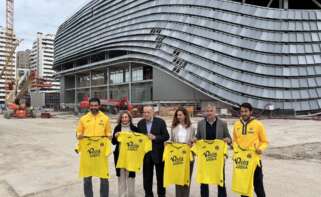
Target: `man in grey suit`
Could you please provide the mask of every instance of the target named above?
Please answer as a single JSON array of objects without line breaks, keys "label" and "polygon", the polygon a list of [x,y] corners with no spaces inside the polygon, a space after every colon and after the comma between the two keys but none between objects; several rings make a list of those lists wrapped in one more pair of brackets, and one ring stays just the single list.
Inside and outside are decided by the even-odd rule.
[{"label": "man in grey suit", "polygon": [[[209,140],[220,139],[225,141],[226,143],[231,144],[232,141],[226,122],[217,117],[216,112],[216,108],[214,105],[210,104],[206,107],[206,117],[202,120],[198,122],[196,138],[199,139],[204,139]],[[209,188],[208,184],[201,184],[201,197],[209,197]],[[225,184],[224,183],[224,187],[218,186],[218,197],[225,197],[227,196]],[[224,177],[225,175],[225,168],[224,170]]]}]

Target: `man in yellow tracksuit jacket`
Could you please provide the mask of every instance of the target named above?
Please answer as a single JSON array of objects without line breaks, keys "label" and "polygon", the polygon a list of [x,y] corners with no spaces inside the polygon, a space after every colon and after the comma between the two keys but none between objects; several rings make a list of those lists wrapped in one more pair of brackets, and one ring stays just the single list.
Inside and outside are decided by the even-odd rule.
[{"label": "man in yellow tracksuit jacket", "polygon": [[[234,125],[233,132],[233,142],[237,144],[240,147],[245,149],[254,148],[257,154],[261,156],[263,152],[268,146],[268,140],[266,136],[266,132],[264,127],[262,123],[258,120],[252,117],[253,111],[251,104],[247,103],[243,103],[240,108],[240,120],[236,121]],[[263,180],[262,164],[260,160],[261,165],[256,168],[254,175],[254,189],[257,197],[265,197],[265,193],[264,189]]]},{"label": "man in yellow tracksuit jacket", "polygon": [[[89,104],[90,112],[81,117],[77,128],[77,139],[80,140],[84,138],[85,137],[107,137],[111,138],[112,134],[111,133],[111,125],[108,116],[99,110],[100,108],[100,100],[97,98],[93,98],[89,100]],[[85,177],[84,180],[84,191],[85,197],[92,197],[93,195],[92,182],[92,177]],[[100,193],[101,197],[108,197],[109,195],[109,184],[108,179],[101,178],[100,181],[101,181],[100,188]]]}]

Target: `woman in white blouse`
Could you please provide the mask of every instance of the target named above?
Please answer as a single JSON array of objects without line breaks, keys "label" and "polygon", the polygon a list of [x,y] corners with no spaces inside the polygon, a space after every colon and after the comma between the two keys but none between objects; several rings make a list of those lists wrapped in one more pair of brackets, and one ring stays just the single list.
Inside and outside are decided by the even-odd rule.
[{"label": "woman in white blouse", "polygon": [[[180,143],[184,143],[188,144],[192,147],[192,143],[195,138],[195,129],[192,125],[188,112],[185,108],[181,107],[179,107],[176,111],[173,118],[172,124],[170,141]],[[190,190],[190,186],[182,186],[176,185],[176,197],[189,197]],[[190,176],[192,175],[193,167],[193,160],[190,165]]]}]

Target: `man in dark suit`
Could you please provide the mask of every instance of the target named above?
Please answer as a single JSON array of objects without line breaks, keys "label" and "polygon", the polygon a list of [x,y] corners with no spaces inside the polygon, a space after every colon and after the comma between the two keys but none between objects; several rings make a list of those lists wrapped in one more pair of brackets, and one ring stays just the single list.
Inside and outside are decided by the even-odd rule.
[{"label": "man in dark suit", "polygon": [[154,117],[154,112],[152,106],[144,106],[143,113],[143,119],[139,121],[137,125],[138,129],[143,133],[147,134],[152,141],[152,151],[146,154],[144,158],[143,169],[143,181],[145,193],[145,197],[153,197],[153,189],[152,191],[153,183],[153,171],[155,166],[156,170],[157,186],[157,191],[158,197],[165,197],[165,193],[166,191],[163,185],[164,162],[162,160],[164,148],[164,142],[168,140],[169,136],[165,121],[160,118]]},{"label": "man in dark suit", "polygon": [[[206,109],[206,118],[198,122],[197,127],[197,131],[196,138],[199,139],[203,139],[210,140],[219,139],[224,140],[227,144],[231,144],[232,141],[226,122],[217,117],[216,112],[216,108],[213,104],[209,104]],[[206,184],[201,184],[201,197],[208,197],[209,195],[209,186]],[[218,186],[218,197],[226,197],[227,195],[225,185],[224,187]],[[224,177],[225,175],[225,168],[224,170]]]}]

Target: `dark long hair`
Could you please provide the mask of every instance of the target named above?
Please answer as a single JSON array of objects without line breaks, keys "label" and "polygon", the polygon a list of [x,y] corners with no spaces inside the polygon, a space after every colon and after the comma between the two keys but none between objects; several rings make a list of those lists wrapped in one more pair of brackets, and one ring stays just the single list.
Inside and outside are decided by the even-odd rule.
[{"label": "dark long hair", "polygon": [[126,114],[128,115],[129,119],[129,124],[132,125],[132,116],[130,112],[125,110],[126,111],[122,111],[119,116],[117,122],[118,125],[121,125],[121,120],[123,115]]},{"label": "dark long hair", "polygon": [[172,128],[175,128],[179,123],[179,121],[177,117],[178,112],[182,112],[184,114],[185,118],[185,123],[187,127],[187,128],[191,126],[191,122],[189,114],[187,110],[183,107],[179,107],[175,112],[172,123]]}]

